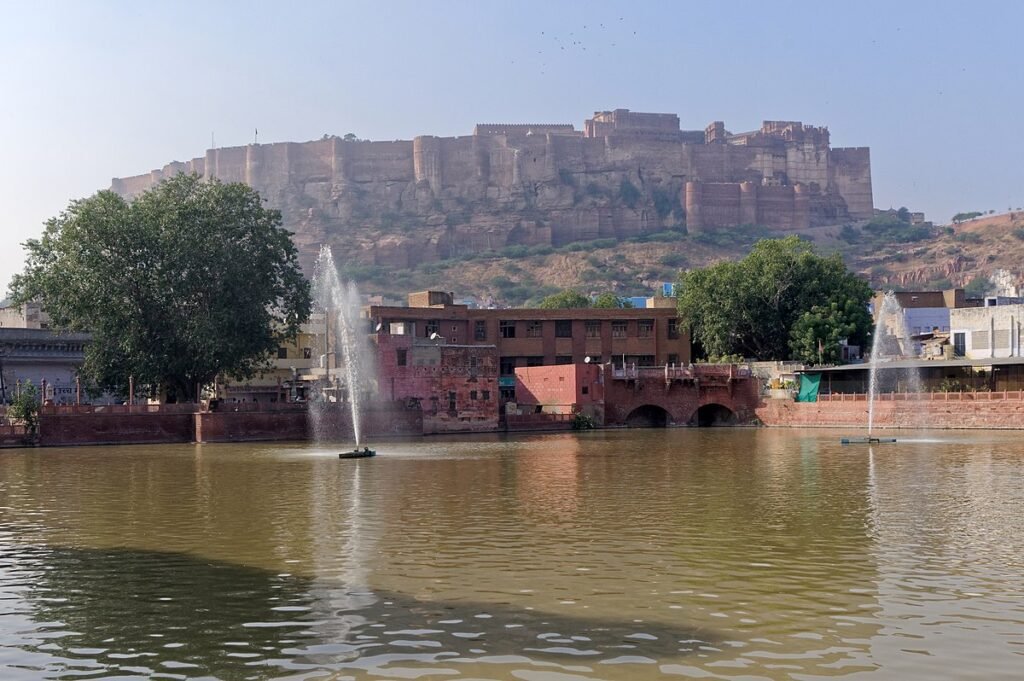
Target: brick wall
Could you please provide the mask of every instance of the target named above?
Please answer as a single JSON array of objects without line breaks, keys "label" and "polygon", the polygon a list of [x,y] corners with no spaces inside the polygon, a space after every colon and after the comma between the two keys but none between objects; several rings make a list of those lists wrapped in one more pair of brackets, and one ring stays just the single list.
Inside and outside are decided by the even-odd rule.
[{"label": "brick wall", "polygon": [[[929,399],[915,399],[911,396],[897,394],[895,399],[878,400],[875,404],[874,423],[877,428],[925,428],[948,429],[974,428],[983,429],[1019,429],[1024,427],[1024,392],[942,393],[925,394]],[[766,426],[795,427],[835,427],[866,428],[868,419],[868,403],[865,395],[849,395],[842,398],[809,403],[799,403],[786,399],[765,399],[756,411],[758,417]]]}]

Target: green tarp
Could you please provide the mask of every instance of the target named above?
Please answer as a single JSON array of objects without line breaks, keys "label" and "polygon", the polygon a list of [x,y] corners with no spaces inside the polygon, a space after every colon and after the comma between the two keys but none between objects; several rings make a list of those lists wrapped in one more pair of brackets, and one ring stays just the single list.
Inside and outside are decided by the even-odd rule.
[{"label": "green tarp", "polygon": [[810,375],[806,374],[800,374],[800,386],[796,402],[816,402],[819,390],[821,375],[819,374]]}]

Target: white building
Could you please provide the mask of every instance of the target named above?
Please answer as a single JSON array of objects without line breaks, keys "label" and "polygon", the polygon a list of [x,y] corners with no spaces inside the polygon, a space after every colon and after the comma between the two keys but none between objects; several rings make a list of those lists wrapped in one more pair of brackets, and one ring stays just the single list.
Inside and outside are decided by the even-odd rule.
[{"label": "white building", "polygon": [[1022,332],[1024,332],[1024,303],[990,305],[985,307],[957,308],[950,310],[950,333],[955,355],[969,359],[1020,357],[1024,356],[1022,345]]}]

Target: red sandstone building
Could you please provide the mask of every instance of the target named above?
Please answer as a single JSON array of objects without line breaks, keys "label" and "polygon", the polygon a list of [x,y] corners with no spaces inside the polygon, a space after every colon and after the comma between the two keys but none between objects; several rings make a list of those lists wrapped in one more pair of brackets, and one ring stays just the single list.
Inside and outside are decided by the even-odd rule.
[{"label": "red sandstone building", "polygon": [[[644,367],[670,365],[687,365],[690,361],[689,334],[679,326],[675,306],[638,309],[473,309],[453,303],[451,294],[436,291],[409,294],[409,307],[371,306],[364,311],[378,331],[378,342],[384,336],[410,336],[414,342],[432,340],[455,346],[496,346],[501,397],[508,401],[515,397],[515,368],[589,363]],[[382,390],[386,390],[391,378],[383,363],[381,369]]]}]

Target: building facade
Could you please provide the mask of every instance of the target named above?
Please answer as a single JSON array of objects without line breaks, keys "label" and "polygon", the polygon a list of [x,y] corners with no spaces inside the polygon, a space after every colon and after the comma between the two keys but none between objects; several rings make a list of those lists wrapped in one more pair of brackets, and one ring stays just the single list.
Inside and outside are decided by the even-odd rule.
[{"label": "building facade", "polygon": [[674,307],[639,309],[474,309],[452,303],[452,294],[440,292],[410,293],[408,307],[371,306],[364,311],[380,335],[406,335],[419,340],[442,340],[451,345],[492,345],[496,347],[503,399],[514,399],[516,368],[580,363],[611,364],[618,367],[639,366],[684,365],[690,363],[690,346],[688,332],[681,327]]}]

